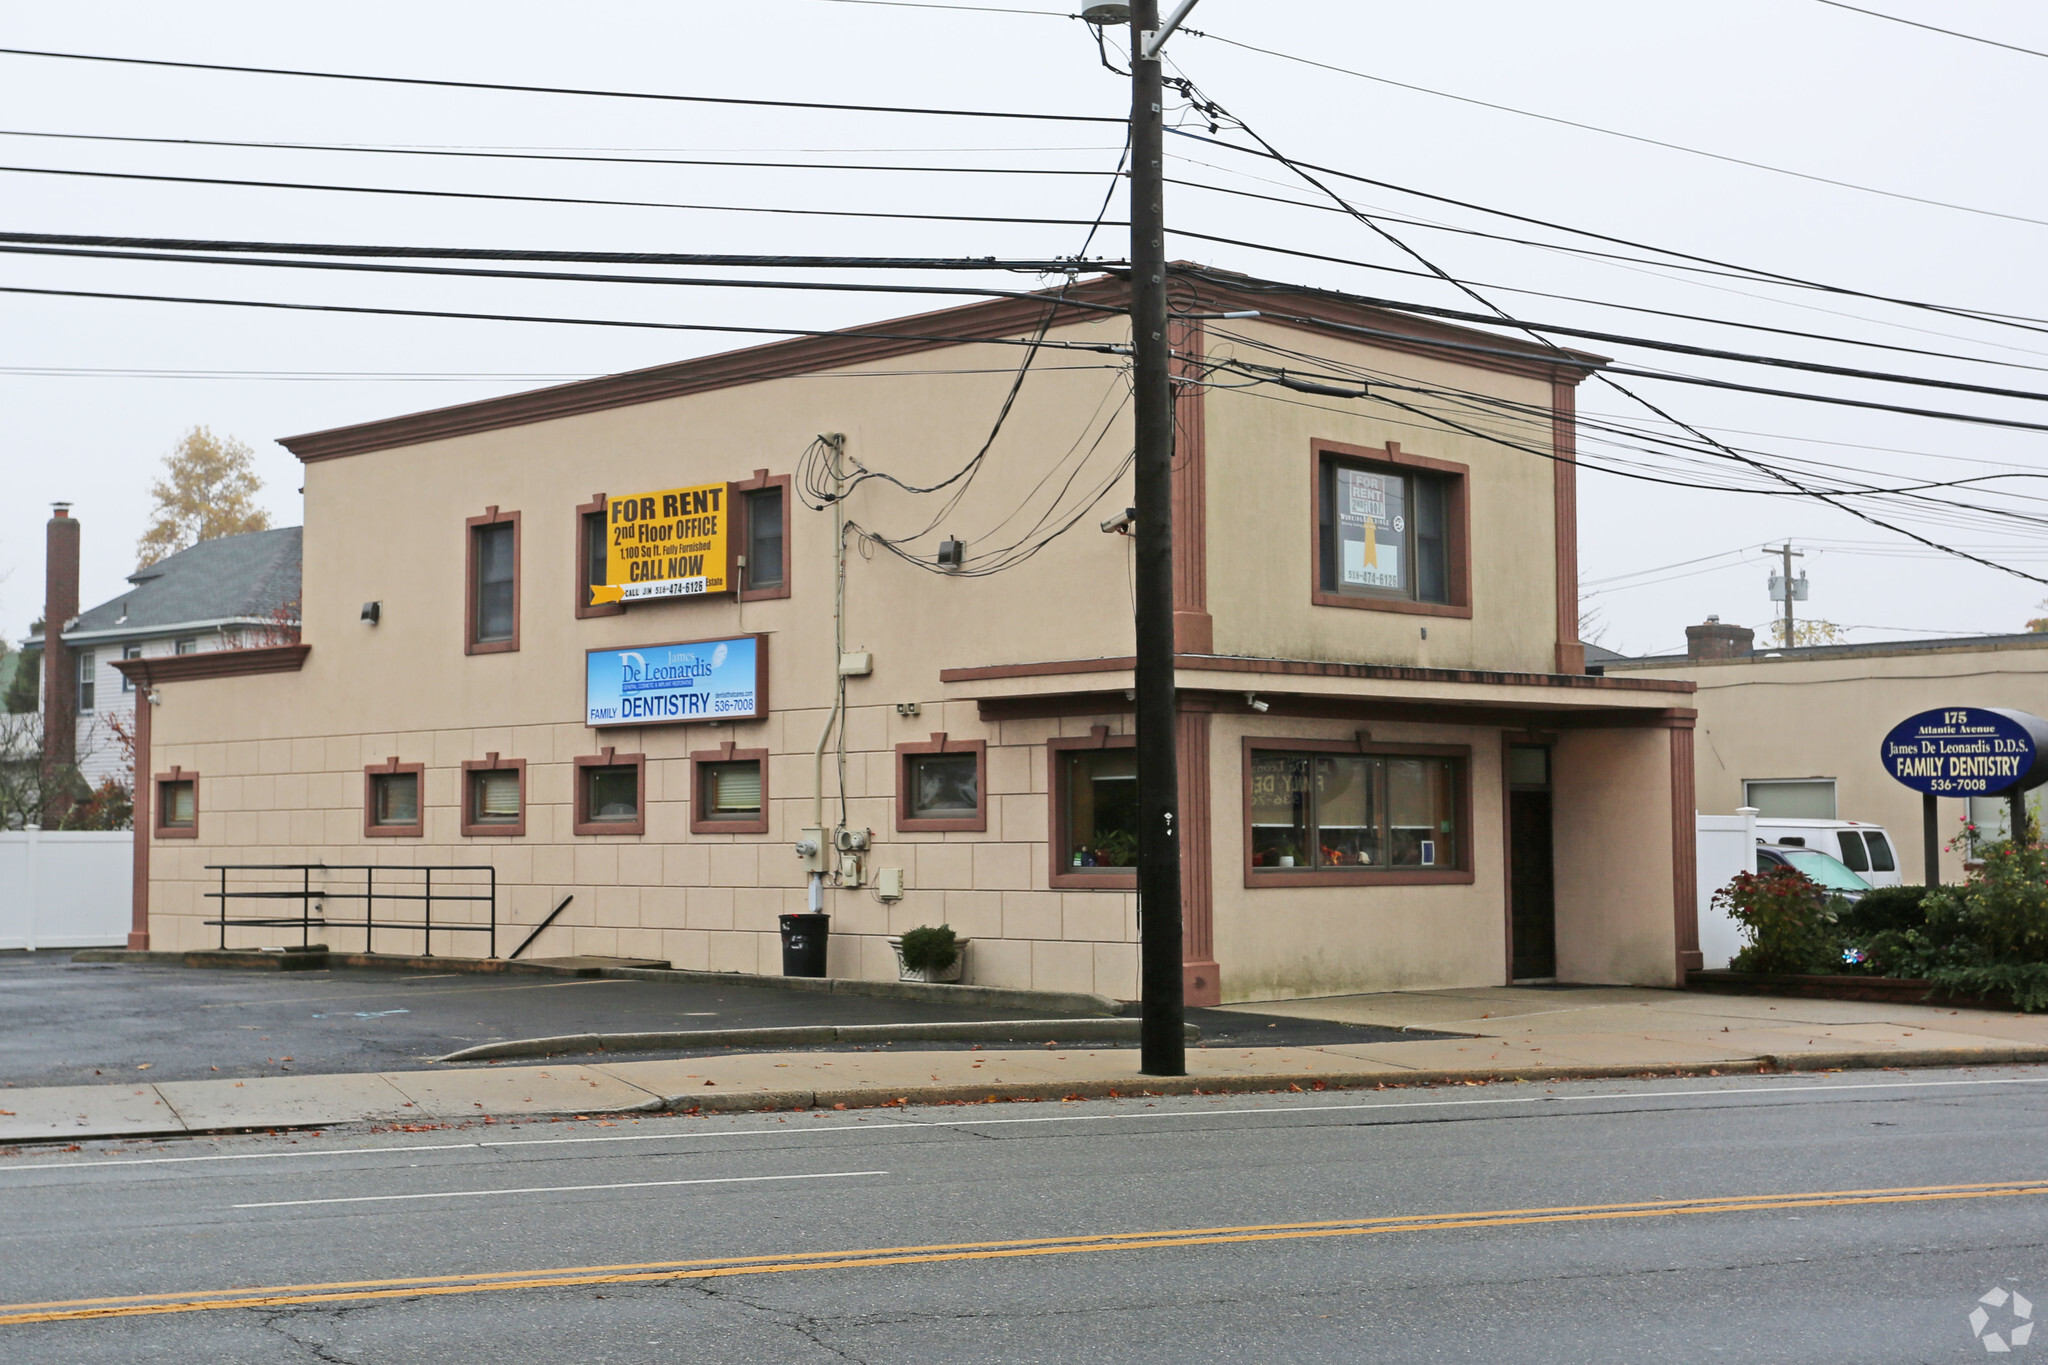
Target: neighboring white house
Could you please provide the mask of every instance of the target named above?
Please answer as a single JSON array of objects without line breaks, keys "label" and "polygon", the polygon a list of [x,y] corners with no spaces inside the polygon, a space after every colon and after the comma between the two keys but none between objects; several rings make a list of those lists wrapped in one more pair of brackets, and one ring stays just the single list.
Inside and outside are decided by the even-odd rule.
[{"label": "neighboring white house", "polygon": [[[132,725],[135,697],[131,683],[112,665],[118,660],[205,652],[287,642],[298,629],[301,574],[301,527],[286,527],[203,541],[128,576],[129,590],[86,611],[64,627],[63,642],[76,652],[77,767],[93,785],[121,771],[122,752],[115,728]],[[26,648],[41,651],[42,635],[28,639]]]}]

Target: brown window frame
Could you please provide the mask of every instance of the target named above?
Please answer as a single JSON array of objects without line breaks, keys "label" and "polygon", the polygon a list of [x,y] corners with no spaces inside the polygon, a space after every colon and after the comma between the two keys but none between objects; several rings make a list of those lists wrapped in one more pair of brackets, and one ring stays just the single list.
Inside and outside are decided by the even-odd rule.
[{"label": "brown window frame", "polygon": [[[199,774],[175,764],[171,772],[154,774],[155,798],[153,817],[153,833],[157,839],[194,839],[198,837],[200,811],[199,788]],[[190,783],[192,790],[193,819],[190,825],[171,826],[164,823],[164,814],[167,808],[163,792],[167,784]]]},{"label": "brown window frame", "polygon": [[[946,732],[932,732],[929,741],[896,744],[895,749],[896,784],[895,827],[898,832],[986,832],[990,797],[987,786],[986,740],[951,739]],[[909,775],[912,755],[973,753],[976,765],[977,811],[972,817],[917,817],[912,814],[912,793]]]},{"label": "brown window frame", "polygon": [[[524,837],[527,831],[527,800],[526,759],[501,759],[499,752],[491,751],[481,760],[470,760],[462,762],[461,821],[461,836],[466,837]],[[473,774],[490,771],[513,771],[517,773],[518,791],[518,813],[515,820],[506,822],[479,822],[475,817]]]},{"label": "brown window frame", "polygon": [[[383,764],[367,765],[364,769],[364,837],[424,837],[426,798],[423,763],[404,763],[392,755]],[[409,825],[378,824],[375,819],[376,777],[412,773],[416,781],[416,821]]]},{"label": "brown window frame", "polygon": [[[1413,454],[1391,441],[1379,449],[1314,438],[1311,443],[1309,502],[1311,601],[1313,605],[1430,616],[1470,619],[1472,615],[1468,489],[1470,469],[1466,464]],[[1392,595],[1337,593],[1323,587],[1322,498],[1325,467],[1337,461],[1379,466],[1394,473],[1435,475],[1446,481],[1445,540],[1447,603],[1424,602]]]},{"label": "brown window frame", "polygon": [[[1241,738],[1240,811],[1244,887],[1265,889],[1290,887],[1468,885],[1476,882],[1473,818],[1473,774],[1471,745],[1428,744],[1245,736]],[[1324,868],[1254,869],[1251,811],[1252,755],[1254,751],[1451,758],[1457,762],[1453,808],[1458,827],[1457,866],[1432,869],[1377,870]]]},{"label": "brown window frame", "polygon": [[749,564],[741,581],[739,600],[748,601],[788,598],[791,594],[791,514],[792,480],[790,475],[770,476],[768,469],[757,469],[751,479],[729,484],[729,505],[735,512],[732,529],[738,536],[732,555],[744,554],[751,541],[751,500],[745,495],[771,487],[779,487],[782,493],[782,519],[783,523],[781,581],[773,586],[756,589],[745,585],[751,581],[753,565]]},{"label": "brown window frame", "polygon": [[[605,746],[599,754],[575,757],[574,762],[573,818],[572,831],[574,835],[602,836],[607,835],[641,836],[645,834],[648,800],[646,777],[646,757],[644,753],[619,754],[613,746]],[[584,779],[584,771],[591,768],[627,766],[636,768],[637,818],[632,821],[595,821],[589,818],[587,785]]]},{"label": "brown window frame", "polygon": [[[692,834],[766,834],[770,824],[769,760],[770,752],[767,748],[739,749],[735,741],[724,741],[716,750],[697,751],[690,753],[690,830]],[[759,764],[761,777],[761,816],[754,820],[714,819],[701,815],[709,808],[704,796],[707,764],[755,761]]]},{"label": "brown window frame", "polygon": [[[520,649],[523,542],[521,515],[518,511],[501,512],[497,505],[489,505],[481,516],[466,518],[464,550],[466,587],[464,631],[465,653],[469,655],[516,652]],[[477,639],[477,615],[480,585],[479,530],[508,523],[512,526],[513,550],[512,598],[512,632],[507,639],[486,641]]]},{"label": "brown window frame", "polygon": [[1137,884],[1136,867],[1126,870],[1087,869],[1078,872],[1063,863],[1065,821],[1067,816],[1063,775],[1064,754],[1069,752],[1115,748],[1135,748],[1135,735],[1110,735],[1107,725],[1095,725],[1087,737],[1054,738],[1048,741],[1048,798],[1051,823],[1048,833],[1049,869],[1049,887],[1056,889],[1135,891]]},{"label": "brown window frame", "polygon": [[590,517],[603,518],[608,511],[608,495],[597,492],[591,501],[576,508],[576,562],[571,576],[575,594],[575,615],[577,619],[623,615],[627,609],[624,602],[591,605],[589,601],[589,585],[586,580],[586,568],[589,556]]}]

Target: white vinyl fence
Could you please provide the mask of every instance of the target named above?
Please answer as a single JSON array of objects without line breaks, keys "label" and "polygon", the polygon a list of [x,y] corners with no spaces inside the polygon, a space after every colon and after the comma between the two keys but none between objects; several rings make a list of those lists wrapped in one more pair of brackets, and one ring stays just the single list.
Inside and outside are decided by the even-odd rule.
[{"label": "white vinyl fence", "polygon": [[133,832],[65,832],[32,830],[0,832],[0,950],[124,946],[132,921]]},{"label": "white vinyl fence", "polygon": [[1742,945],[1738,927],[1730,917],[1712,904],[1715,893],[1729,885],[1737,873],[1756,871],[1756,809],[1745,807],[1732,816],[1697,815],[1697,906],[1700,948],[1705,968],[1725,968]]}]

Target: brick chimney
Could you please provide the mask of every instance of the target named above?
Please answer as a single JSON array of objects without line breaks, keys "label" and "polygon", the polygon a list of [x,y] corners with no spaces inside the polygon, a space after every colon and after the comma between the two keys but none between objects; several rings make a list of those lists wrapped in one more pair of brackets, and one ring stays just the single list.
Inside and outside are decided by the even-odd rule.
[{"label": "brick chimney", "polygon": [[[79,614],[80,550],[80,524],[69,515],[69,503],[55,503],[46,530],[43,677],[43,779],[47,790],[55,789],[58,772],[75,766],[78,692],[74,651],[62,644],[62,634],[68,623]],[[44,819],[46,826],[58,824],[69,809],[69,799],[61,794],[47,800]]]},{"label": "brick chimney", "polygon": [[1743,657],[1753,653],[1754,631],[1745,627],[1723,624],[1717,615],[1709,615],[1704,624],[1686,627],[1688,657],[1697,660],[1717,660]]}]

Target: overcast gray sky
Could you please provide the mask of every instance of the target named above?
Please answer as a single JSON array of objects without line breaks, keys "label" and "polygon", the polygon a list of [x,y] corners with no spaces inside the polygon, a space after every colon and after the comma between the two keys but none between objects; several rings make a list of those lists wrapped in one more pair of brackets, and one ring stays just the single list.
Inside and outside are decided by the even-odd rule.
[{"label": "overcast gray sky", "polygon": [[[2048,61],[1804,0],[1721,4],[1204,0],[1170,50],[1179,70],[1290,156],[1453,199],[1869,293],[2047,318],[2048,191],[2039,139]],[[338,315],[0,294],[1,631],[17,640],[41,607],[41,524],[52,500],[71,500],[85,528],[85,602],[120,591],[162,455],[194,423],[254,445],[276,524],[300,520],[298,466],[273,438],[733,347],[745,339],[713,334]],[[1100,66],[1085,28],[1065,16],[825,0],[553,4],[151,5],[10,8],[0,46],[197,61],[622,90],[1122,115],[1129,86]],[[1109,171],[1121,145],[1114,126],[789,111],[377,85],[0,56],[0,130],[149,137]],[[1812,500],[1683,489],[1592,471],[1581,478],[1582,573],[1604,643],[1630,652],[1672,649],[1707,612],[1752,625],[1771,619],[1760,544],[1791,536],[1814,585],[1805,611],[1857,629],[1852,639],[2021,629],[2048,587],[1946,556]],[[38,232],[608,250],[1065,255],[1079,248],[1078,228],[469,201],[0,173],[0,229]],[[1422,253],[1527,319],[2027,390],[2047,386],[2048,334],[1926,311],[1415,228],[1397,228]],[[1088,218],[1104,192],[1101,177],[578,164],[2,137],[0,165],[731,205]],[[0,285],[785,327],[840,327],[931,306],[927,299],[532,282],[456,281],[0,255]],[[1631,386],[1669,412],[1772,465],[1883,485],[2044,471],[2043,435],[1646,381]],[[1176,187],[1167,208],[1176,227],[1407,270],[1415,265],[1345,214]],[[2025,477],[1974,486],[1969,514],[1895,500],[1877,513],[1923,535],[2048,578],[2036,515],[2048,515],[2048,480]],[[1888,386],[1584,343],[1628,363],[1881,402],[2048,422],[2040,403]],[[1179,238],[1173,254],[1243,271],[1439,306],[1473,306],[1451,289],[1397,274]],[[1869,0],[1868,8],[2048,52],[2048,6],[2011,0]],[[1177,178],[1307,200],[1318,195],[1281,166],[1172,138]],[[2013,362],[2006,367],[1848,347],[1506,292],[1508,287]],[[1345,183],[1359,206],[1403,218],[1571,242],[1466,209]],[[1761,482],[1725,459],[1685,460],[1588,444],[1590,458],[1718,487]],[[1849,189],[1448,99],[1445,92],[1892,193]],[[1606,421],[1652,420],[1623,396],[1587,385],[1581,411]],[[1347,68],[1378,82],[1246,50],[1222,38]],[[1094,250],[1118,256],[1124,234],[1108,230]]]}]

